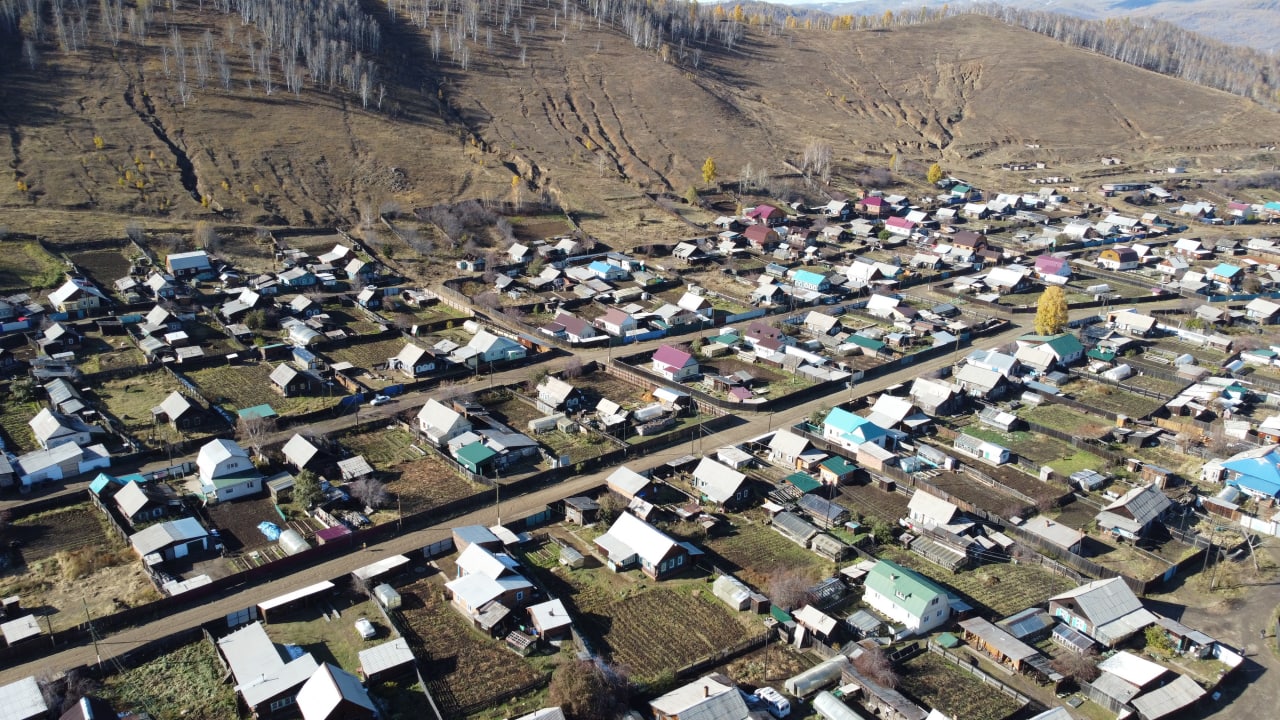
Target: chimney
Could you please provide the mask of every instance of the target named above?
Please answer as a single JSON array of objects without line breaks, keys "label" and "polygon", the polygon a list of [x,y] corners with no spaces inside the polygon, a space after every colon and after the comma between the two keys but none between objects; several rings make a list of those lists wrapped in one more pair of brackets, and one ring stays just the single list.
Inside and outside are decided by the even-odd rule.
[{"label": "chimney", "polygon": [[709,691],[710,689],[709,684],[705,684],[704,687],[704,698],[709,698]]}]

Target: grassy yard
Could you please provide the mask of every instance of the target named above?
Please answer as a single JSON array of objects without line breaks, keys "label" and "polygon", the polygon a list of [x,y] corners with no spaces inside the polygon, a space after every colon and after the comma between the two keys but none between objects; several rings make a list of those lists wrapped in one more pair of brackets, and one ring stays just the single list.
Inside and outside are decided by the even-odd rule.
[{"label": "grassy yard", "polygon": [[[361,669],[357,653],[395,636],[371,600],[362,595],[353,592],[337,596],[330,596],[316,607],[309,607],[271,616],[267,631],[273,642],[299,646],[312,653],[318,662],[331,662],[349,672],[356,673]],[[373,623],[379,634],[375,639],[364,641],[354,627],[354,622],[363,617]],[[335,619],[322,612],[331,608],[337,611],[341,618]]]},{"label": "grassy yard", "polygon": [[101,383],[94,392],[102,400],[107,410],[123,423],[131,433],[154,427],[151,410],[158,405],[171,393],[180,389],[180,384],[172,375],[163,371],[153,371],[126,378],[117,378]]},{"label": "grassy yard", "polygon": [[372,370],[375,365],[383,365],[391,358],[395,357],[408,344],[403,338],[397,337],[372,341],[356,343],[326,351],[325,355],[334,362],[350,362],[355,366],[367,371]]},{"label": "grassy yard", "polygon": [[1028,431],[1019,431],[1008,433],[977,425],[972,425],[963,429],[966,433],[982,439],[1002,445],[1021,456],[1051,467],[1060,477],[1065,478],[1080,470],[1102,467],[1106,463],[1103,459],[1093,454],[1056,439]]},{"label": "grassy yard", "polygon": [[355,434],[344,435],[340,439],[341,444],[353,453],[364,457],[375,469],[382,470],[389,469],[402,463],[417,460],[423,458],[423,453],[413,448],[415,439],[409,431],[397,426],[384,428]]},{"label": "grassy yard", "polygon": [[187,376],[214,402],[221,404],[233,411],[268,403],[280,416],[301,414],[334,407],[345,393],[338,387],[331,397],[327,394],[286,397],[275,391],[269,377],[275,366],[266,362],[247,365],[218,366],[191,371]]},{"label": "grassy yard", "polygon": [[107,678],[100,693],[119,710],[147,711],[155,718],[235,718],[239,715],[233,684],[224,681],[224,672],[213,645],[201,639],[140,666]]},{"label": "grassy yard", "polygon": [[18,402],[10,393],[4,393],[0,400],[0,427],[4,432],[8,449],[18,454],[38,449],[38,444],[28,422],[32,418],[38,413],[42,405],[36,402]]},{"label": "grassy yard", "polygon": [[1046,402],[1038,406],[1028,406],[1018,411],[1018,415],[1024,420],[1082,437],[1098,437],[1105,433],[1112,423],[1102,416],[1090,416],[1063,405]]},{"label": "grassy yard", "polygon": [[3,250],[0,254],[0,292],[8,293],[19,292],[31,292],[37,289],[54,287],[64,282],[66,266],[56,258],[48,253],[37,242],[6,239],[0,242],[0,246]]}]

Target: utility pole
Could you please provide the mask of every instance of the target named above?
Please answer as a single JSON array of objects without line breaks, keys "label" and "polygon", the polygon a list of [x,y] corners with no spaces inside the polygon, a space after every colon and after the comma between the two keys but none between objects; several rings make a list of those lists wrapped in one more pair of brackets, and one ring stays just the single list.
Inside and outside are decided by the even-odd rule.
[{"label": "utility pole", "polygon": [[86,615],[87,623],[95,651],[95,656],[100,670],[103,662],[98,642],[97,634],[93,626],[93,622],[86,599],[82,596],[82,601]]}]

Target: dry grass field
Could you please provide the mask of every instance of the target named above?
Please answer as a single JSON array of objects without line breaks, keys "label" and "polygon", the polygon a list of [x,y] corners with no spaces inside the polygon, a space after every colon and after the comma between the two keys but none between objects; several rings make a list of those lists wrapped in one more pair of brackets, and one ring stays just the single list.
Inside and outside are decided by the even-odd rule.
[{"label": "dry grass field", "polygon": [[[791,180],[777,181],[812,139],[832,145],[837,188],[854,189],[853,175],[895,161],[900,175],[916,183],[914,166],[936,160],[981,183],[993,180],[1002,161],[1042,161],[1050,174],[1094,177],[1099,155],[1120,154],[1134,169],[1189,157],[1194,173],[1215,166],[1248,166],[1280,128],[1280,118],[1244,100],[1150,73],[984,18],[964,17],[877,32],[750,28],[732,52],[715,43],[670,52],[697,52],[699,65],[636,48],[618,26],[566,21],[558,7],[523,7],[520,38],[494,27],[492,41],[471,40],[466,71],[445,52],[433,59],[430,32],[380,9],[368,11],[381,30],[380,70],[366,104],[356,92],[328,92],[310,83],[296,96],[280,84],[267,94],[215,7],[167,9],[165,27],[182,28],[189,50],[208,28],[214,46],[229,48],[229,90],[214,78],[185,97],[160,51],[169,38],[154,26],[146,40],[131,38],[113,47],[96,31],[76,54],[60,53],[51,38],[37,64],[10,63],[0,93],[11,130],[0,142],[16,180],[0,187],[0,224],[57,240],[121,235],[127,218],[141,218],[149,233],[187,230],[198,217],[237,226],[356,224],[391,206],[406,209],[467,198],[502,203],[549,197],[589,232],[617,246],[674,239],[711,215],[679,204],[661,209],[647,193],[681,194],[701,181],[703,159],[715,157],[721,180],[735,181],[749,162],[772,178],[778,195]],[[522,239],[562,231],[568,224],[516,219],[511,224]],[[293,244],[329,242],[320,234]]]}]

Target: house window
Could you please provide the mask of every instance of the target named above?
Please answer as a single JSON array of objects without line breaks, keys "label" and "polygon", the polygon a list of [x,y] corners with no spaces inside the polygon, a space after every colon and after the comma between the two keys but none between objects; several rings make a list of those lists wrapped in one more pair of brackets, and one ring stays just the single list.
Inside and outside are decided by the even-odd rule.
[{"label": "house window", "polygon": [[272,712],[291,706],[296,702],[296,698],[292,696],[281,698],[272,702],[269,707]]},{"label": "house window", "polygon": [[678,565],[683,565],[685,558],[682,554],[681,556],[680,556],[676,559],[675,564]]},{"label": "house window", "polygon": [[516,595],[516,599],[518,602],[523,600],[524,596],[524,592],[522,591],[517,591]]}]

